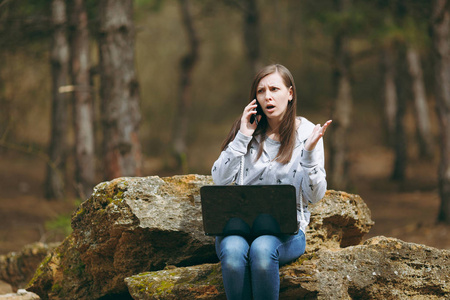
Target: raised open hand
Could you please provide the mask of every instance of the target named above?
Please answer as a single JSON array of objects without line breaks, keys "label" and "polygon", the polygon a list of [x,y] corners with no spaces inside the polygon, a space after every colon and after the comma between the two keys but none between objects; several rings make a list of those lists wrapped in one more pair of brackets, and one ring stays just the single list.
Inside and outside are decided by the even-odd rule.
[{"label": "raised open hand", "polygon": [[304,146],[305,150],[310,151],[314,149],[317,143],[321,137],[323,137],[328,126],[331,124],[332,120],[329,120],[322,126],[319,124],[316,125],[313,130],[311,134],[308,138]]}]

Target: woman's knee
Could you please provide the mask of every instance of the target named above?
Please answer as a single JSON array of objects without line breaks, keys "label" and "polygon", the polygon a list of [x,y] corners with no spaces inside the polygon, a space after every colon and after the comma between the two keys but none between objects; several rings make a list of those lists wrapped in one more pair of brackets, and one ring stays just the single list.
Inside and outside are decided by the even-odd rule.
[{"label": "woman's knee", "polygon": [[239,236],[228,236],[221,239],[219,246],[219,251],[218,256],[221,261],[226,260],[230,261],[237,260],[237,261],[246,260],[248,256],[248,252],[249,246],[247,241],[243,237]]},{"label": "woman's knee", "polygon": [[251,246],[250,251],[250,259],[252,262],[252,266],[260,268],[267,268],[274,263],[278,263],[279,256],[278,249],[279,243],[276,237],[272,236],[261,236],[254,241]]}]

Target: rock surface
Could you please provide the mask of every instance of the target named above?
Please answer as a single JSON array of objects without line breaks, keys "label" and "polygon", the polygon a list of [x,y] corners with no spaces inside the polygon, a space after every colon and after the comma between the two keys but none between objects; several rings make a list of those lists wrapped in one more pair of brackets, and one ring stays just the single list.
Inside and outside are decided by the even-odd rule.
[{"label": "rock surface", "polygon": [[37,293],[42,299],[80,299],[87,298],[94,299],[106,296],[125,297],[129,295],[123,279],[128,276],[142,272],[162,269],[167,265],[185,266],[216,260],[213,245],[213,239],[204,235],[202,230],[199,189],[203,185],[212,184],[211,177],[191,175],[193,176],[178,176],[162,179],[158,177],[134,178],[121,178],[97,185],[92,196],[79,207],[72,217],[72,233],[40,266],[27,290]]},{"label": "rock surface", "polygon": [[322,248],[340,248],[359,244],[362,240],[364,236],[374,224],[371,218],[371,214],[369,209],[361,197],[357,195],[328,190],[323,199],[311,207],[311,217],[309,225],[306,232],[307,242],[306,252],[316,251]]},{"label": "rock surface", "polygon": [[14,292],[21,288],[24,288],[33,276],[37,268],[41,262],[58,244],[45,244],[39,242],[25,246],[21,251],[8,253],[7,255],[0,255],[0,280],[1,280],[11,285]]},{"label": "rock surface", "polygon": [[13,293],[14,292],[11,285],[8,283],[1,280],[0,281],[0,295],[11,293]]},{"label": "rock surface", "polygon": [[[143,272],[161,270],[169,266],[183,267],[217,262],[213,238],[205,236],[202,229],[201,208],[199,189],[204,185],[212,184],[211,176],[187,175],[164,178],[155,177],[137,178],[120,178],[97,185],[92,196],[79,207],[72,217],[72,234],[43,261],[29,285],[28,290],[34,292],[44,299],[97,299],[103,297],[130,297],[124,278]],[[324,199],[311,209],[312,221],[308,234],[308,253],[324,247],[333,248],[358,244],[373,224],[370,218],[370,211],[360,197],[340,192],[328,191]]]},{"label": "rock surface", "polygon": [[[437,249],[417,244],[407,243],[397,239],[381,237],[377,237],[366,241],[363,245],[353,246],[342,249],[323,249],[303,255],[299,260],[280,269],[280,299],[450,299],[450,251]],[[222,283],[220,264],[205,264],[200,266],[173,269],[139,274],[125,279],[131,294],[136,299],[226,299]]]},{"label": "rock surface", "polygon": [[35,294],[22,289],[20,289],[16,292],[18,293],[10,293],[2,295],[0,295],[0,300],[39,300],[40,298],[39,296]]}]

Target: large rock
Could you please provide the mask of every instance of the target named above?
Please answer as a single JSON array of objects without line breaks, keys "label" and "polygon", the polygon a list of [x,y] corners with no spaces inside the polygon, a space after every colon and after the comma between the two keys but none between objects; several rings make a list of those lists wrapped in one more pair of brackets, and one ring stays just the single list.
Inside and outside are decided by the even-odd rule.
[{"label": "large rock", "polygon": [[58,245],[53,243],[49,244],[38,242],[25,246],[22,250],[9,253],[5,255],[0,255],[0,280],[10,284],[13,290],[16,291],[21,288],[24,288],[33,276],[41,261]]},{"label": "large rock", "polygon": [[166,265],[184,266],[217,260],[213,247],[213,239],[204,235],[202,229],[199,189],[203,185],[212,184],[211,177],[191,175],[193,176],[178,176],[162,179],[158,177],[136,178],[121,178],[97,185],[92,196],[79,207],[72,217],[72,233],[40,266],[27,290],[37,293],[42,299],[94,299],[105,296],[130,297],[123,279],[127,276],[146,271],[163,269]]},{"label": "large rock", "polygon": [[[450,299],[450,251],[437,249],[417,244],[407,243],[397,239],[381,237],[377,237],[366,241],[363,245],[353,246],[342,249],[324,249],[303,255],[299,260],[280,269],[280,299]],[[131,294],[136,299],[226,299],[222,282],[220,264],[205,264],[200,266],[173,269],[139,274],[125,279]]]},{"label": "large rock", "polygon": [[[213,238],[205,236],[202,229],[201,210],[199,188],[204,185],[212,184],[211,176],[187,175],[167,178],[152,177],[140,178],[121,178],[100,184],[96,187],[92,196],[77,209],[72,218],[73,233],[42,262],[28,288],[45,299],[79,299],[84,298],[95,299],[106,296],[130,297],[124,278],[147,271],[161,270],[169,266],[183,267],[217,262]],[[341,247],[359,243],[373,224],[370,218],[370,212],[359,196],[329,191],[323,200],[312,209],[312,223],[308,251],[312,251],[323,247]]]},{"label": "large rock", "polygon": [[364,236],[374,224],[371,218],[370,210],[360,196],[343,192],[332,191],[328,190],[323,199],[311,207],[311,219],[306,233],[307,243],[306,252],[316,251],[322,248],[340,248],[359,244],[362,240]]}]

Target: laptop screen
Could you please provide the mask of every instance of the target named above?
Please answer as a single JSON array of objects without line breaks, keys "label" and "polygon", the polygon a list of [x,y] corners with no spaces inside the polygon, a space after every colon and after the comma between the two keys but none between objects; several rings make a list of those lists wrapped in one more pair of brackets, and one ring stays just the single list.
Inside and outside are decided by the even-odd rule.
[{"label": "laptop screen", "polygon": [[295,234],[298,230],[297,214],[296,193],[295,187],[291,185],[228,185],[224,186],[213,185],[209,186],[204,186],[200,189],[204,230],[207,235],[225,235],[236,234],[250,237],[265,234],[270,234],[274,235],[283,234]]}]

